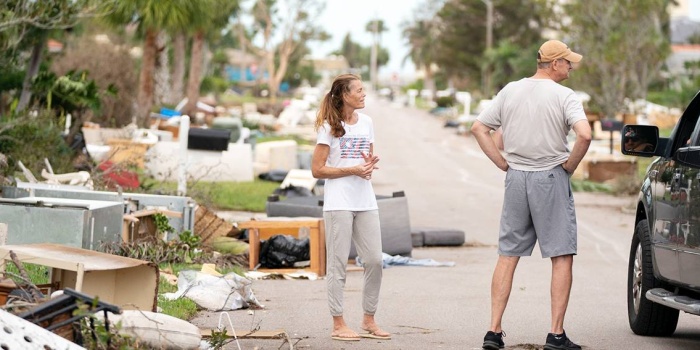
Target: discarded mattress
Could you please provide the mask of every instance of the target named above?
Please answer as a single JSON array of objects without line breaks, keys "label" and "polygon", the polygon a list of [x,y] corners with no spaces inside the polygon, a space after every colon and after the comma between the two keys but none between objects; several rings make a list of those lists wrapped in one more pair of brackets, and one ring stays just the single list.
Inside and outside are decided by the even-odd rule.
[{"label": "discarded mattress", "polygon": [[460,246],[464,244],[465,240],[465,234],[463,230],[445,228],[431,227],[412,227],[411,232],[413,247],[428,246]]}]

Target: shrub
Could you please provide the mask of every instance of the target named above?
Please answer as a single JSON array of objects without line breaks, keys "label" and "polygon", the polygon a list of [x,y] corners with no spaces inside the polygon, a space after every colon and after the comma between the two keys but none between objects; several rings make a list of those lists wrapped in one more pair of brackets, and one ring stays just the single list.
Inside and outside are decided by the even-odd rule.
[{"label": "shrub", "polygon": [[454,106],[455,102],[454,98],[450,96],[443,96],[445,97],[440,97],[436,99],[436,103],[438,107],[450,107]]},{"label": "shrub", "polygon": [[21,170],[18,164],[19,160],[37,177],[45,166],[44,157],[49,160],[55,173],[73,172],[75,169],[72,164],[75,153],[63,140],[61,127],[57,125],[56,121],[51,113],[42,113],[34,117],[27,115],[19,116],[12,120],[3,120],[0,116],[0,123],[7,127],[0,127],[0,152],[7,157],[8,166],[3,175],[12,176]]}]

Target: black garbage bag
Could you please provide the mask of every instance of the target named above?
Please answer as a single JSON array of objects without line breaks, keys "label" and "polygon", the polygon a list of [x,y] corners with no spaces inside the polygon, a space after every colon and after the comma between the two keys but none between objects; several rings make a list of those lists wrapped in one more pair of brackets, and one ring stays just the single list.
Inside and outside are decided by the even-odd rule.
[{"label": "black garbage bag", "polygon": [[286,170],[276,169],[271,170],[271,171],[259,174],[258,178],[262,180],[276,182],[283,182],[288,173],[288,171]]},{"label": "black garbage bag", "polygon": [[298,239],[288,235],[275,235],[266,240],[261,241],[260,252],[260,266],[266,268],[280,268],[293,267],[294,263],[301,261],[305,261],[310,260],[310,243],[309,238]]},{"label": "black garbage bag", "polygon": [[273,194],[284,196],[289,198],[292,197],[306,197],[313,196],[312,191],[304,187],[300,187],[290,184],[287,186],[278,188],[273,191]]}]

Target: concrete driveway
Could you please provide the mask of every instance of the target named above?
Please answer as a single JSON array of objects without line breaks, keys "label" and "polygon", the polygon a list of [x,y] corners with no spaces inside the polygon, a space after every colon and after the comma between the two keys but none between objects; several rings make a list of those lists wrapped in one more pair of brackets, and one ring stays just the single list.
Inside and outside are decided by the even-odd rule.
[{"label": "concrete driveway", "polygon": [[[404,191],[408,199],[412,226],[435,226],[465,230],[467,243],[461,247],[418,248],[413,250],[413,257],[455,262],[455,267],[392,267],[385,269],[377,321],[384,329],[394,334],[390,341],[364,340],[357,342],[338,342],[330,339],[332,322],[327,308],[325,280],[266,280],[253,282],[254,293],[267,308],[258,311],[240,310],[230,312],[236,331],[258,328],[262,330],[284,329],[297,349],[479,349],[489,324],[490,282],[492,270],[497,258],[496,249],[499,216],[502,203],[504,173],[497,169],[482,153],[472,137],[457,135],[454,128],[443,128],[443,121],[423,111],[393,105],[368,95],[365,112],[374,119],[376,134],[375,153],[381,157],[380,169],[372,176],[376,194],[388,195],[395,191]],[[647,338],[634,335],[627,325],[626,294],[627,262],[634,218],[630,211],[635,198],[586,193],[575,193],[579,226],[579,252],[574,265],[574,282],[565,327],[569,336],[586,349],[700,349],[700,318],[682,313],[676,334],[671,338]],[[532,257],[521,259],[503,326],[507,334],[506,349],[542,349],[550,324],[549,301],[550,261],[541,258],[537,247]],[[350,272],[348,276],[345,295],[346,321],[358,331],[361,320],[361,272]],[[239,343],[241,349],[290,349],[283,340],[243,340]],[[202,312],[192,322],[201,327],[215,327],[219,318],[218,313]],[[226,349],[238,349],[235,341]]]}]

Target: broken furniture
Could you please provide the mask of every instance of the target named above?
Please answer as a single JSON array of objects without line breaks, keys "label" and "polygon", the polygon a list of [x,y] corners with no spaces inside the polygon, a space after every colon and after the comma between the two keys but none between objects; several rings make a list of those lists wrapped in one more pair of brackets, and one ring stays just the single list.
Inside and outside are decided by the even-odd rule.
[{"label": "broken furniture", "polygon": [[[304,217],[291,218],[287,217],[280,217],[276,218],[268,218],[261,220],[255,220],[242,222],[238,223],[239,229],[248,229],[249,243],[249,266],[250,270],[256,270],[259,263],[260,253],[260,241],[267,239],[275,235],[281,234],[290,235],[297,238],[302,238],[307,231],[310,243],[310,266],[307,270],[315,273],[319,276],[325,276],[326,266],[325,229],[323,219]],[[296,271],[298,269],[264,269],[260,268],[259,271],[276,272],[284,273]]]},{"label": "broken furniture", "polygon": [[45,243],[57,243],[69,246],[97,250],[102,242],[120,242],[121,234],[123,207],[123,203],[88,200],[41,197],[25,197],[12,199],[6,198],[0,198],[0,216],[7,225],[8,229],[7,244]]},{"label": "broken furniture", "polygon": [[[32,195],[42,197],[73,199],[96,201],[116,202],[120,205],[121,211],[118,218],[120,236],[122,231],[122,214],[128,214],[136,211],[156,208],[181,213],[181,216],[168,216],[169,224],[178,232],[189,230],[194,232],[194,223],[196,202],[192,198],[183,196],[158,195],[139,193],[99,191],[92,191],[85,189],[71,189],[43,184],[22,183],[14,187],[2,187],[2,195],[6,198],[17,198],[28,197]],[[178,236],[174,233],[170,240]],[[13,244],[17,242],[8,241]]]},{"label": "broken furniture", "polygon": [[[382,239],[382,251],[390,255],[397,255],[410,256],[413,248],[407,198],[402,191],[393,193],[391,197],[376,195],[377,199]],[[266,211],[268,218],[277,217],[323,217],[323,196],[293,197],[280,201],[272,195],[266,203]],[[354,259],[357,254],[353,243],[349,257]]]},{"label": "broken furniture", "polygon": [[69,173],[59,174],[55,174],[46,170],[47,169],[42,169],[41,175],[48,183],[57,184],[66,184],[76,186],[85,186],[91,189],[93,185],[91,178],[90,173],[86,171],[81,171]]},{"label": "broken furniture", "polygon": [[7,261],[11,260],[10,251],[14,252],[20,262],[41,265],[50,268],[50,284],[52,290],[71,288],[77,291],[97,297],[103,301],[114,304],[124,309],[134,309],[155,311],[157,306],[157,294],[159,274],[158,268],[154,263],[95,251],[53,244],[27,244],[25,245],[8,245],[0,246],[0,270],[4,271]]},{"label": "broken furniture", "polygon": [[[36,306],[29,310],[17,315],[19,317],[67,339],[77,343],[82,343],[81,338],[79,324],[75,329],[74,324],[83,318],[88,317],[88,313],[92,314],[103,312],[105,328],[108,332],[110,327],[110,322],[107,316],[107,311],[117,315],[122,312],[120,308],[100,300],[95,301],[95,297],[67,288],[63,290],[63,294],[51,299]],[[87,308],[77,312],[81,305],[87,305]],[[90,318],[90,324],[94,332],[94,320]]]},{"label": "broken furniture", "polygon": [[200,237],[203,244],[212,244],[218,237],[225,237],[232,233],[236,232],[237,230],[232,223],[220,217],[213,211],[204,206],[198,205],[195,212],[194,231]]}]

